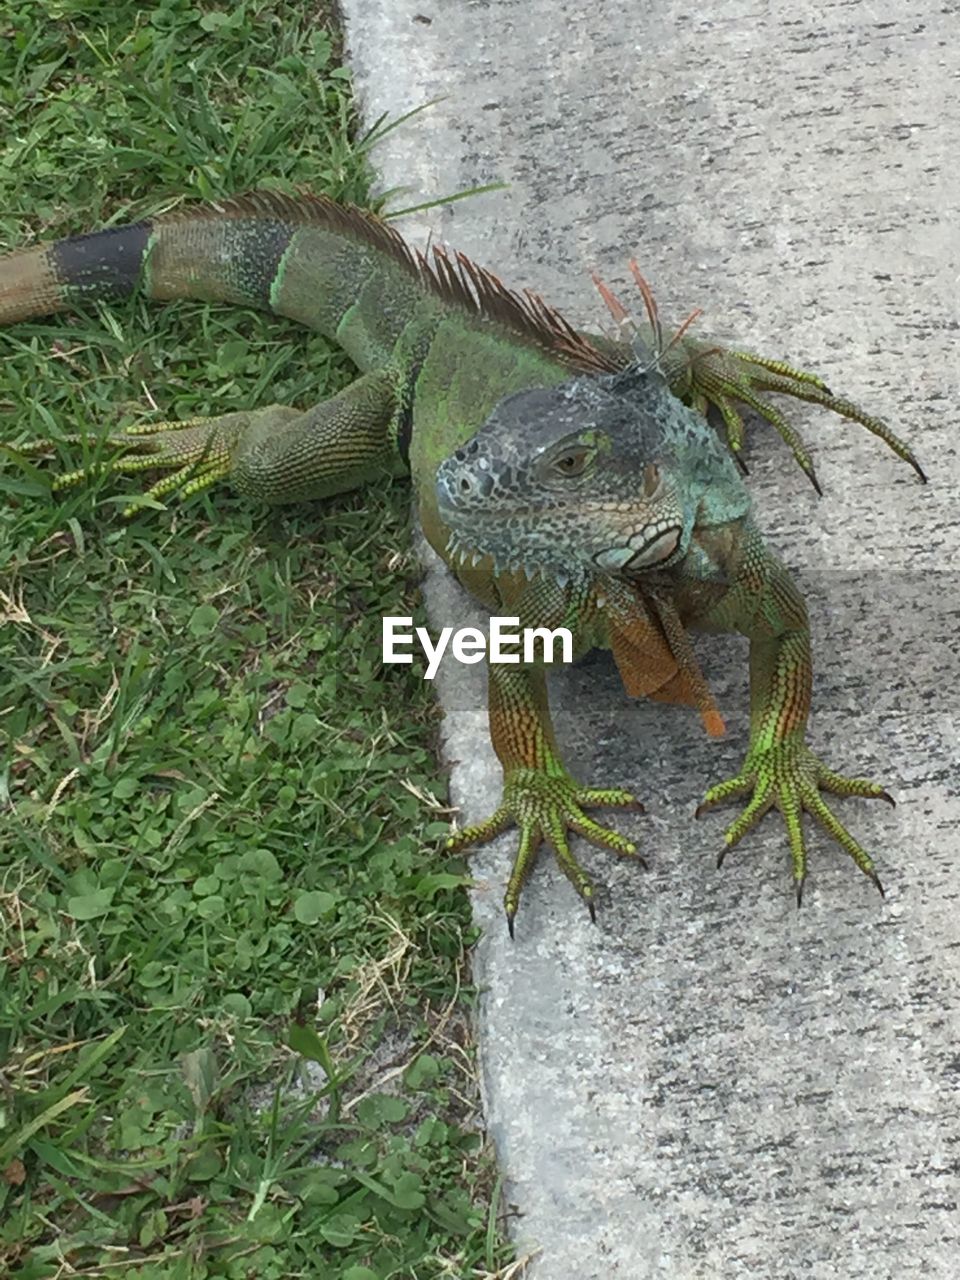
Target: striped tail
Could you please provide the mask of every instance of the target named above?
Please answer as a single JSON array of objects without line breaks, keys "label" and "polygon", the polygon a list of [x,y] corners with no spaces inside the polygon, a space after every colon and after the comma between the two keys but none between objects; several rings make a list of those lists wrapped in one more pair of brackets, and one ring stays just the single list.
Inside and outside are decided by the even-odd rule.
[{"label": "striped tail", "polygon": [[510,291],[498,278],[461,255],[434,246],[430,259],[410,248],[393,227],[369,211],[314,195],[257,191],[216,204],[202,205],[129,225],[73,237],[0,257],[0,326],[137,292],[156,300],[192,298],[264,309],[307,325],[338,342],[363,371],[385,363],[409,322],[437,324],[441,315],[454,311],[467,323],[485,325],[510,345],[520,342],[568,368],[601,373],[621,368],[624,361],[600,350],[534,293]]},{"label": "striped tail", "polygon": [[82,298],[121,296],[132,292],[140,278],[144,246],[150,234],[149,223],[140,223],[126,227],[72,238],[12,253],[0,258],[0,323],[6,324],[39,317],[70,308]]},{"label": "striped tail", "polygon": [[154,299],[194,298],[254,307],[285,315],[335,336],[337,326],[371,276],[378,274],[403,296],[422,295],[422,264],[395,231],[372,213],[318,196],[263,191],[119,227],[63,239],[0,257],[0,324],[8,324],[82,306],[100,299],[122,298],[137,292]]}]

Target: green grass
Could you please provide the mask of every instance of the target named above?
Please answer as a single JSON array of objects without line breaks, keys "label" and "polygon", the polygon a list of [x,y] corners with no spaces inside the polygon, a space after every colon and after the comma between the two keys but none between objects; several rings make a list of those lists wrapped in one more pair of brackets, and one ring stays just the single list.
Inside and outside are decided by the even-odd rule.
[{"label": "green grass", "polygon": [[[50,475],[77,457],[65,443],[52,470],[4,461],[0,472],[0,1267],[14,1276],[311,1277],[352,1280],[513,1275],[498,1229],[495,1174],[479,1130],[463,954],[472,937],[463,865],[436,854],[444,784],[431,746],[438,716],[421,681],[379,662],[379,616],[419,609],[404,487],[273,515],[221,492],[124,523],[118,513],[137,486],[114,480],[51,496]],[[368,149],[353,136],[349,86],[322,10],[276,0],[217,8],[174,0],[155,5],[7,2],[0,10],[0,244],[10,247],[261,184],[298,183],[358,201],[368,193]],[[0,438],[12,440],[274,402],[308,405],[350,379],[348,364],[316,337],[252,314],[197,305],[152,309],[137,301],[115,311],[19,326],[0,335]]]}]

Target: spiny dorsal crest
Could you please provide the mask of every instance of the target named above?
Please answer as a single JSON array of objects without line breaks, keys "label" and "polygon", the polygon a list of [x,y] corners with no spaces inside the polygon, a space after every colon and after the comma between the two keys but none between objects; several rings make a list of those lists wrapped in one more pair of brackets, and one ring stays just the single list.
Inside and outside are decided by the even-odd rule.
[{"label": "spiny dorsal crest", "polygon": [[195,217],[272,218],[289,224],[292,229],[309,224],[365,242],[409,271],[422,285],[449,304],[497,324],[577,370],[592,373],[617,372],[624,362],[599,350],[587,338],[577,332],[562,315],[530,289],[519,293],[508,288],[498,277],[463,254],[434,246],[430,256],[411,248],[391,225],[371,211],[309,192],[290,194],[269,190],[257,190],[198,209],[187,208],[164,216],[163,221]]},{"label": "spiny dorsal crest", "polygon": [[653,344],[652,349],[642,334],[636,320],[596,272],[592,274],[592,279],[616,325],[616,341],[631,345],[637,371],[645,373],[655,370],[662,372],[661,360],[680,340],[689,327],[702,315],[702,309],[697,308],[692,311],[668,341],[664,341],[663,330],[658,307],[650,285],[642,274],[635,259],[630,259],[628,266],[643,300]]}]

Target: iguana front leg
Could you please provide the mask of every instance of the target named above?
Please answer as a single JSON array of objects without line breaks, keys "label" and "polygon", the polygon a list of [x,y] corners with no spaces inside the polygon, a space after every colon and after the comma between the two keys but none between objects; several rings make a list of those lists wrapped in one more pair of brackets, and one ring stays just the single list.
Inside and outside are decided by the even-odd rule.
[{"label": "iguana front leg", "polygon": [[581,787],[564,768],[556,746],[548,706],[545,675],[540,667],[491,664],[488,668],[488,703],[491,740],[504,771],[502,804],[490,818],[456,833],[447,840],[447,849],[452,851],[491,840],[514,824],[520,829],[519,846],[503,899],[511,937],[522,890],[533,867],[539,846],[545,841],[551,845],[558,863],[594,917],[594,884],[571,852],[568,832],[575,832],[594,844],[626,856],[638,857],[635,844],[593,820],[583,810],[598,806],[643,807],[628,791]]},{"label": "iguana front leg", "polygon": [[745,532],[746,545],[736,582],[725,600],[698,623],[708,629],[737,630],[749,637],[751,696],[750,737],[745,763],[738,774],[708,789],[696,816],[735,796],[751,794],[748,804],[725,833],[725,847],[717,861],[720,866],[726,855],[774,805],[781,810],[787,828],[798,906],[807,872],[807,854],[801,814],[805,811],[847,852],[862,872],[883,892],[872,858],[827,806],[820,792],[894,801],[880,784],[864,779],[846,777],[825,766],[805,742],[812,687],[812,663],[807,612],[799,592],[783,565],[764,546],[755,529]]},{"label": "iguana front leg", "polygon": [[[275,504],[325,498],[406,469],[395,440],[400,382],[391,370],[367,372],[337,394],[305,411],[277,405],[208,418],[148,424],[103,437],[69,437],[67,441],[90,446],[94,456],[82,467],[54,479],[55,491],[102,473],[134,473],[158,469],[167,472],[124,510],[124,516],[132,516],[145,504],[175,493],[183,499],[227,479],[235,490],[257,500]],[[40,441],[19,452],[34,453],[49,449],[50,441]]]}]

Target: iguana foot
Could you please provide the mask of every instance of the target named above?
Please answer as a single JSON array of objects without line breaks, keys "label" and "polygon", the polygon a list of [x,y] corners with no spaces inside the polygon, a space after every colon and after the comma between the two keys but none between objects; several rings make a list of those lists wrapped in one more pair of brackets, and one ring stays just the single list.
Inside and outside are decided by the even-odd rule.
[{"label": "iguana foot", "polygon": [[533,867],[540,844],[545,840],[552,846],[558,864],[588,907],[592,920],[595,916],[593,882],[570,851],[568,831],[573,831],[595,845],[645,862],[631,841],[590,818],[583,810],[599,806],[632,807],[643,813],[643,807],[629,791],[583,788],[566,775],[551,775],[537,769],[518,769],[505,778],[502,804],[490,818],[454,834],[446,842],[446,850],[453,851],[488,842],[514,824],[519,828],[520,836],[518,850],[504,896],[504,905],[510,936],[514,937],[514,922],[523,888]]},{"label": "iguana foot", "polygon": [[[782,394],[820,405],[863,426],[884,441],[900,457],[910,464],[925,484],[927,478],[912,450],[882,421],[868,414],[854,403],[832,393],[820,377],[782,362],[749,352],[726,349],[707,340],[697,340],[687,334],[688,325],[702,314],[699,309],[693,312],[669,341],[665,341],[656,301],[635,260],[628,265],[642,296],[658,362],[674,394],[706,417],[714,409],[723,420],[728,446],[742,471],[747,472],[741,456],[745,432],[741,406],[749,408],[772,425],[790,447],[794,457],[819,494],[822,493],[811,458],[802,439],[776,407],[763,398],[761,393]],[[593,280],[622,333],[638,333],[637,322],[602,280],[594,274]]]},{"label": "iguana foot", "polygon": [[823,800],[821,793],[883,799],[894,806],[895,801],[881,785],[865,779],[845,777],[827,768],[803,742],[792,742],[749,753],[741,773],[710,788],[696,811],[697,818],[709,809],[732,798],[752,791],[752,796],[745,808],[724,834],[725,848],[719,856],[717,865],[721,866],[728,852],[776,805],[783,815],[790,845],[798,907],[802,900],[802,892],[807,870],[807,855],[802,825],[802,811],[808,812],[820,825],[851,857],[860,870],[884,893],[871,857],[847,830]]},{"label": "iguana foot", "polygon": [[745,432],[742,412],[744,407],[752,410],[774,427],[790,448],[794,458],[818,492],[822,492],[811,457],[802,438],[764,393],[782,394],[819,405],[861,425],[881,439],[900,457],[911,465],[924,483],[927,478],[914,453],[883,421],[869,414],[853,402],[834,394],[817,375],[750,352],[727,350],[686,336],[678,345],[688,364],[685,390],[682,375],[678,377],[679,391],[692,407],[705,414],[713,407],[723,420],[728,445],[741,468],[745,470],[741,457]]},{"label": "iguana foot", "polygon": [[[271,406],[267,409],[250,412],[237,412],[214,417],[143,424],[104,436],[74,435],[66,437],[65,443],[83,445],[92,455],[83,467],[57,476],[52,487],[58,491],[106,473],[125,474],[154,470],[168,472],[123,510],[124,517],[131,517],[144,506],[157,505],[162,498],[174,494],[183,499],[206,490],[230,475],[234,448],[255,419],[271,413],[288,416],[296,412],[279,406]],[[33,454],[49,451],[54,441],[41,440],[19,448],[17,452]]]}]

